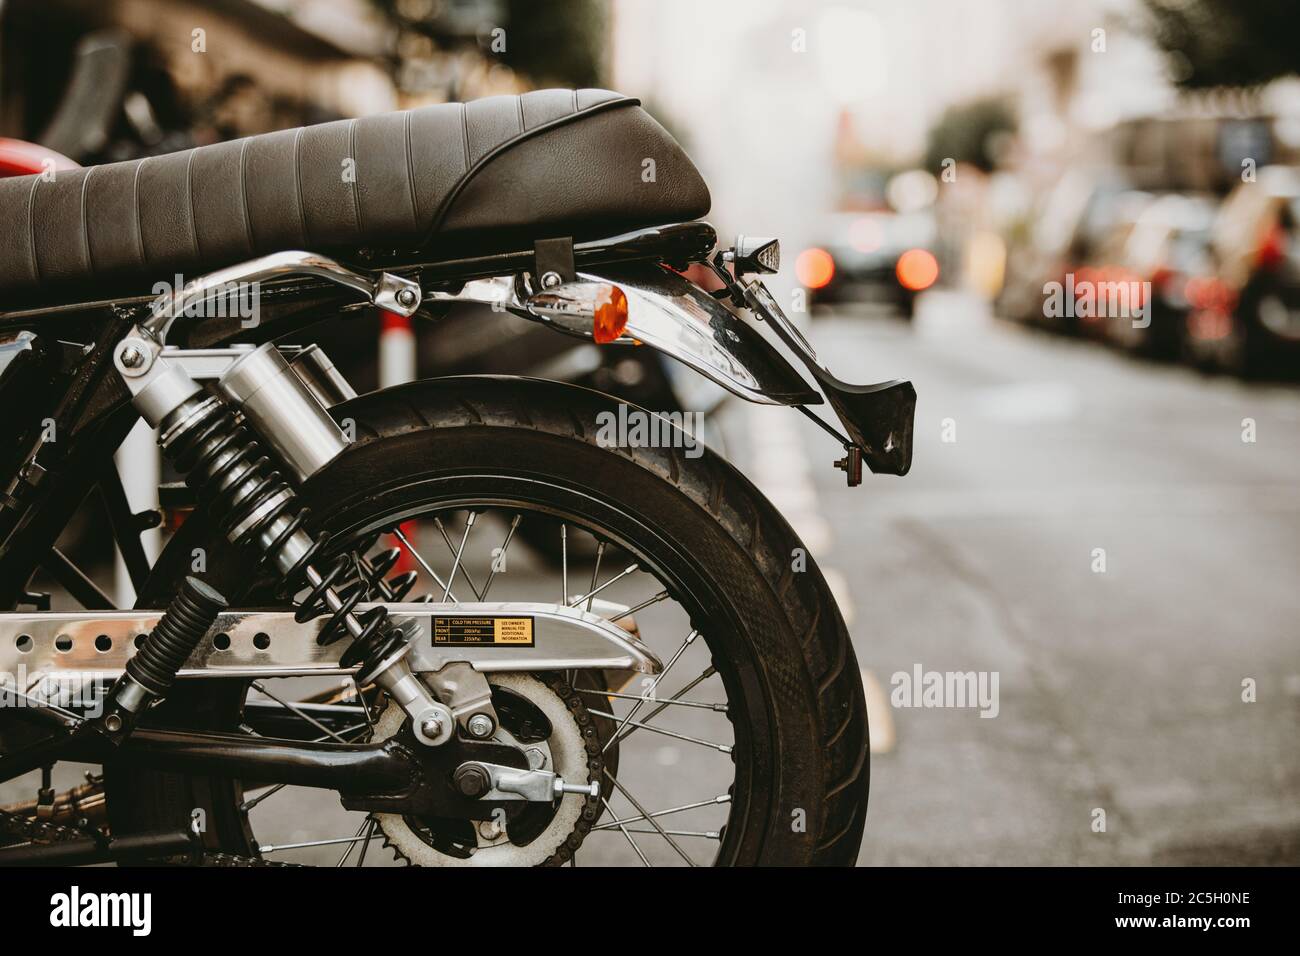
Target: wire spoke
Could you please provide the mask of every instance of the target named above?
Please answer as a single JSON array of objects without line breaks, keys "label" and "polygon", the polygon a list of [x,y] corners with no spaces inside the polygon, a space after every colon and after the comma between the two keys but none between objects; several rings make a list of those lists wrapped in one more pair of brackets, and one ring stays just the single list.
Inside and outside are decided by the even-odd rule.
[{"label": "wire spoke", "polygon": [[562,583],[561,591],[562,589],[561,603],[566,605],[569,600],[568,585],[568,574],[567,557],[568,553],[567,538],[567,524],[562,522],[560,526],[561,549],[562,565],[561,571]]},{"label": "wire spoke", "polygon": [[590,612],[592,608],[592,599],[591,595],[594,591],[597,585],[603,555],[606,548],[606,542],[603,540],[598,541],[592,576],[589,588],[586,610]]},{"label": "wire spoke", "polygon": [[[670,699],[662,702],[667,705],[706,709],[716,712],[727,712],[728,704]],[[639,695],[633,695],[598,689],[574,688],[578,693],[594,695],[622,700],[645,701],[649,698]]]},{"label": "wire spoke", "polygon": [[573,601],[566,606],[575,607],[587,601],[619,580],[634,572],[638,569],[638,565],[634,563],[614,577]]},{"label": "wire spoke", "polygon": [[616,741],[620,739],[625,729],[647,700],[651,699],[658,685],[680,658],[685,651],[696,638],[699,632],[693,629],[686,637],[670,658],[668,662],[646,690],[641,699],[630,710],[602,748],[602,754]]},{"label": "wire spoke", "polygon": [[289,703],[271,693],[261,682],[253,681],[252,687],[297,715],[323,732],[329,737],[340,743],[348,743],[340,736],[331,730],[297,706]]},{"label": "wire spoke", "polygon": [[[693,831],[666,829],[662,832],[674,836],[689,837],[716,840],[721,840],[721,831]],[[654,834],[659,831],[651,829],[629,828],[627,832],[641,834]]]},{"label": "wire spoke", "polygon": [[[644,724],[652,720],[675,701],[679,700],[684,694],[688,693],[701,683],[716,673],[716,669],[710,664],[703,672],[674,694],[671,698],[659,702],[658,706],[644,717]],[[612,742],[620,742],[633,734],[637,728],[634,727],[614,737]]]},{"label": "wire spoke", "polygon": [[[721,744],[693,737],[663,728],[634,721],[629,718],[624,718],[624,724],[647,730],[651,732],[714,749],[727,754],[731,754],[734,748],[730,745]],[[588,713],[597,716],[613,720],[618,718],[610,713],[592,708],[588,708]]]},{"label": "wire spoke", "polygon": [[646,811],[626,787],[616,779],[614,775],[605,767],[604,774],[618,791],[633,805],[638,812],[643,814],[651,825],[685,861],[691,867],[697,866],[693,860],[653,817],[648,815]]},{"label": "wire spoke", "polygon": [[[653,867],[650,862],[626,828],[620,822],[617,825],[645,867]],[[617,823],[617,815],[609,804],[607,799],[602,795],[601,801],[610,814],[615,817]]]},{"label": "wire spoke", "polygon": [[[456,555],[457,551],[446,531],[440,517],[434,517],[434,524],[447,546],[451,554]],[[477,600],[482,600],[482,595],[473,580],[467,567],[461,564],[460,569],[462,575],[474,594]],[[467,524],[466,535],[468,534],[468,528],[472,521]],[[453,579],[455,573],[453,568]]]},{"label": "wire spoke", "polygon": [[359,842],[363,840],[369,841],[378,838],[379,834],[372,834],[364,837],[360,835],[349,837],[337,838],[288,844],[262,846],[258,848],[261,854],[295,849],[299,849]]},{"label": "wire spoke", "polygon": [[[430,575],[437,585],[444,588],[446,595],[450,595],[453,602],[460,603],[451,592],[451,582],[444,582],[437,572],[432,568],[415,547],[411,543],[399,527],[394,529],[393,533],[406,548],[425,572]],[[442,599],[446,601],[446,596]]]},{"label": "wire spoke", "polygon": [[452,568],[447,580],[442,600],[446,603],[450,594],[450,590],[460,564],[468,537],[475,522],[476,514],[472,509],[468,514],[464,531],[458,548],[455,553],[455,557]]},{"label": "wire spoke", "polygon": [[361,849],[356,866],[359,867],[363,866],[366,854],[370,844],[370,840],[374,838],[377,822],[372,815],[367,815],[368,830],[365,841],[361,845]]},{"label": "wire spoke", "polygon": [[652,817],[656,818],[696,809],[730,803],[732,797],[728,794],[722,794],[717,797],[646,814],[642,811],[641,815],[622,819],[616,818],[610,821],[593,826],[591,831],[607,830],[642,821]]},{"label": "wire spoke", "polygon": [[[349,843],[336,864],[336,868],[342,868],[358,843],[354,842]],[[361,825],[356,832],[355,837],[359,839],[367,829],[370,822],[369,815],[363,821]],[[370,839],[369,834],[362,843],[363,846]]]},{"label": "wire spoke", "polygon": [[617,620],[630,617],[641,610],[654,604],[661,602],[669,597],[669,591],[663,590],[653,596],[640,603],[633,606],[624,611],[618,611],[605,620]]},{"label": "wire spoke", "polygon": [[349,677],[367,725],[368,725],[373,732],[374,726],[374,721],[370,711],[369,706],[364,697],[363,689],[356,683],[355,676],[351,675]]},{"label": "wire spoke", "polygon": [[493,559],[489,573],[484,585],[480,600],[486,601],[489,589],[497,573],[498,565],[504,565],[507,552],[519,524],[522,516],[516,512],[497,556]]}]

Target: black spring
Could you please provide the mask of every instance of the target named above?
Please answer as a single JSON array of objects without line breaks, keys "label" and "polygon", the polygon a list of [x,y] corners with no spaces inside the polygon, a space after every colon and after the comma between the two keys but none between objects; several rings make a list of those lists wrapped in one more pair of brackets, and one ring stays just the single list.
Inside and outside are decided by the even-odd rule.
[{"label": "black spring", "polygon": [[[284,528],[262,546],[261,564],[269,564],[302,528],[309,514],[249,429],[239,422],[233,409],[218,397],[208,397],[192,410],[193,418],[165,447],[165,451],[218,522],[221,531],[237,545],[253,544],[278,518],[289,517]],[[349,614],[362,626],[341,659],[342,666],[377,665],[404,641],[403,633],[387,620],[387,609],[379,607],[353,615],[356,606],[376,592],[385,601],[400,601],[414,585],[417,575],[412,571],[385,581],[384,576],[401,554],[394,548],[369,561],[352,551],[337,556],[315,585],[308,584],[309,573],[328,536],[321,534],[283,576],[280,592],[286,596],[309,586],[309,594],[296,605],[295,618],[300,624],[328,613],[329,619],[316,637],[320,645],[330,645],[346,635]],[[331,611],[326,595],[332,590],[342,604]]]},{"label": "black spring", "polygon": [[375,594],[385,601],[400,602],[414,585],[418,576],[412,571],[387,580],[383,578],[400,557],[399,549],[391,549],[368,561],[355,551],[339,555],[299,605],[295,617],[300,623],[329,612],[325,599],[325,592],[332,587],[343,604],[317,636],[318,644],[330,645],[345,635],[344,617],[351,612],[364,628],[339,660],[342,665],[350,667],[362,662],[377,663],[385,658],[404,641],[402,633],[388,624],[386,608],[372,608],[356,614],[355,607]]},{"label": "black spring", "polygon": [[[249,429],[237,421],[235,411],[216,397],[206,400],[191,422],[166,446],[165,451],[185,477],[187,483],[218,521],[220,528],[227,536],[267,502],[278,497],[280,501],[243,530],[235,541],[238,546],[244,544],[282,515],[293,514],[289,527],[275,538],[265,550],[262,560],[268,562],[304,523],[307,512],[299,507],[296,497]],[[314,547],[308,557],[298,564],[306,566],[319,548]]]}]

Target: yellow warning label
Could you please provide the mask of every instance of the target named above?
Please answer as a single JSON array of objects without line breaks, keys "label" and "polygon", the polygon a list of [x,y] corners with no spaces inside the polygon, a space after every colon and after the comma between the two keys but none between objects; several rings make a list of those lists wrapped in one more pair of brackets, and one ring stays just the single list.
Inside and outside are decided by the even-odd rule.
[{"label": "yellow warning label", "polygon": [[433,641],[435,645],[454,646],[508,645],[515,646],[534,646],[534,619],[530,617],[436,617],[433,622]]},{"label": "yellow warning label", "polygon": [[530,616],[521,618],[494,618],[494,643],[501,644],[526,645],[531,646],[533,642],[533,620]]}]

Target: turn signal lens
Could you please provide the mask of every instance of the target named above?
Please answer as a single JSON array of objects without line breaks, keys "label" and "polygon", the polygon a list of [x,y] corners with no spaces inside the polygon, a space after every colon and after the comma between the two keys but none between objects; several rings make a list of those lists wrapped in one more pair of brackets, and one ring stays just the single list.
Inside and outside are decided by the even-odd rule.
[{"label": "turn signal lens", "polygon": [[599,344],[608,344],[614,342],[622,336],[626,328],[628,320],[628,305],[626,295],[618,286],[605,284],[600,286],[594,301],[593,336],[594,341]]},{"label": "turn signal lens", "polygon": [[933,254],[924,249],[914,248],[903,253],[896,264],[896,275],[899,282],[904,288],[913,291],[921,291],[931,286],[937,280],[939,272],[938,264]]},{"label": "turn signal lens", "polygon": [[829,284],[835,273],[834,260],[830,253],[823,249],[814,247],[804,250],[798,255],[795,265],[796,276],[802,285],[810,289],[820,289]]}]

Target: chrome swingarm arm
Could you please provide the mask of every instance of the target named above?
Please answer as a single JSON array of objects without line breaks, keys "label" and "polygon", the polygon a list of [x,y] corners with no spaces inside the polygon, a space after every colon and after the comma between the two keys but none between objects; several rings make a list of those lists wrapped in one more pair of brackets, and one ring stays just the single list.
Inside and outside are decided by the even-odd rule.
[{"label": "chrome swingarm arm", "polygon": [[[463,603],[452,605],[395,603],[383,605],[396,625],[411,637],[410,666],[415,673],[436,674],[455,664],[468,664],[478,673],[600,668],[608,671],[657,674],[661,661],[637,638],[605,617],[562,605],[526,603]],[[161,611],[0,613],[0,672],[29,687],[40,679],[117,678],[138,648],[138,639],[156,627]],[[345,642],[322,647],[315,640],[326,618],[297,623],[292,612],[230,611],[222,614],[178,674],[178,678],[251,678],[353,673],[338,662]],[[626,609],[613,606],[612,617]]]}]

